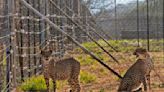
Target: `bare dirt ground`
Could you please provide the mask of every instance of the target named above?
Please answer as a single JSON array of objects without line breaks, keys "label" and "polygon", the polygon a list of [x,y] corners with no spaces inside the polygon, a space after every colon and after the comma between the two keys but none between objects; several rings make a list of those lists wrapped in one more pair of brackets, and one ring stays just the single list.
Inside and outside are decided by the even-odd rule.
[{"label": "bare dirt ground", "polygon": [[[114,75],[106,69],[99,64],[97,64],[98,68],[97,66],[96,70],[92,70],[90,67],[92,66],[82,66],[82,70],[85,70],[89,72],[94,73],[97,77],[97,79],[95,83],[85,84],[81,84],[81,92],[117,92],[117,91],[119,84],[120,80]],[[151,73],[151,86],[152,90],[147,91],[150,92],[164,92],[164,64],[163,52],[151,52],[152,57],[153,56],[155,68],[156,72],[160,75],[161,79],[163,82],[163,84],[157,76],[153,70]],[[108,63],[115,71],[119,72],[119,74],[124,75],[120,72],[125,72],[134,62],[135,60],[133,55],[129,53],[124,54],[126,55],[123,55],[123,53],[118,54],[114,53],[113,53],[116,58],[119,59],[120,63],[120,65],[113,63]],[[64,90],[60,90],[60,92],[68,92],[68,87],[66,87],[62,89]],[[105,73],[102,74],[100,70],[103,69],[105,70]],[[124,60],[121,58],[122,56],[126,58]]]}]

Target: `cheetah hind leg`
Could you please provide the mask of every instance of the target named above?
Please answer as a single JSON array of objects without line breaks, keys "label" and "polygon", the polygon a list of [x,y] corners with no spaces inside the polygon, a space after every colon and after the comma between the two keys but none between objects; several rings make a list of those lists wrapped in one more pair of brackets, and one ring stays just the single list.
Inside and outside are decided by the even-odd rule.
[{"label": "cheetah hind leg", "polygon": [[69,86],[70,84],[71,90],[68,92],[74,92],[75,88],[74,90],[74,86],[73,79],[69,79],[68,82]]},{"label": "cheetah hind leg", "polygon": [[77,84],[75,84],[76,92],[80,92],[81,88],[80,87],[79,81],[77,79],[75,83]]},{"label": "cheetah hind leg", "polygon": [[149,90],[151,90],[151,86],[150,79],[150,74],[146,76],[149,88]]},{"label": "cheetah hind leg", "polygon": [[68,80],[68,82],[71,87],[71,88],[70,92],[80,92],[80,85],[78,79],[79,78],[75,79],[77,78]]}]

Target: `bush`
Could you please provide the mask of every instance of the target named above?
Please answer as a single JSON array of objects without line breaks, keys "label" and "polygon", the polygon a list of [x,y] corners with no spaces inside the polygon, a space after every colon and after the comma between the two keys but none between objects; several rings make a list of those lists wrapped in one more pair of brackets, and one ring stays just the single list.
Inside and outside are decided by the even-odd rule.
[{"label": "bush", "polygon": [[[19,87],[24,91],[43,91],[47,89],[45,81],[43,76],[34,76],[32,77],[25,80],[25,82]],[[64,81],[57,81],[57,89],[58,89],[62,88],[66,83],[66,81],[62,82]],[[53,84],[51,79],[50,81],[50,88],[52,91],[53,88]],[[64,85],[62,85],[63,83]]]},{"label": "bush", "polygon": [[44,76],[34,76],[30,78],[25,80],[25,81],[20,87],[22,90],[27,91],[41,90],[46,90],[47,89],[44,78],[42,77]]}]

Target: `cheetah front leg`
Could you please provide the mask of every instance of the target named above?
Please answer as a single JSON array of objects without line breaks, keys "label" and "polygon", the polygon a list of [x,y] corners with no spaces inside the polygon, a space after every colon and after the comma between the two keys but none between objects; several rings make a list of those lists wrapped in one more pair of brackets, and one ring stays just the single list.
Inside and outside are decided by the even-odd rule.
[{"label": "cheetah front leg", "polygon": [[139,90],[133,91],[134,92],[142,92],[142,88],[137,89]]},{"label": "cheetah front leg", "polygon": [[142,80],[142,82],[144,86],[144,91],[147,91],[147,88],[146,77],[143,77]]},{"label": "cheetah front leg", "polygon": [[49,92],[49,78],[45,77],[44,77],[46,84],[47,88],[47,92]]},{"label": "cheetah front leg", "polygon": [[54,92],[56,92],[56,80],[54,78],[53,81]]},{"label": "cheetah front leg", "polygon": [[150,74],[146,76],[149,88],[149,90],[151,90],[151,86],[150,79]]}]

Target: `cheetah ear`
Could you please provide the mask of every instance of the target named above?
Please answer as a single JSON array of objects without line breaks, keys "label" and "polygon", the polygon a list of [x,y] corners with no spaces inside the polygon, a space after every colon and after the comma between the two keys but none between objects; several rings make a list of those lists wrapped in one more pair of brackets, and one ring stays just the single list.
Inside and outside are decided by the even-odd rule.
[{"label": "cheetah ear", "polygon": [[40,55],[44,56],[45,54],[45,49],[41,49]]},{"label": "cheetah ear", "polygon": [[133,53],[133,55],[137,55],[136,49]]},{"label": "cheetah ear", "polygon": [[40,53],[42,55],[44,55],[44,51],[42,49]]},{"label": "cheetah ear", "polygon": [[138,57],[138,53],[137,52],[138,48],[133,52],[133,56],[134,54],[137,58]]},{"label": "cheetah ear", "polygon": [[51,55],[53,51],[51,50],[49,50],[50,55]]},{"label": "cheetah ear", "polygon": [[136,55],[136,51],[132,53],[134,54],[132,55]]},{"label": "cheetah ear", "polygon": [[139,56],[136,51],[132,54],[135,55],[136,57],[140,57]]},{"label": "cheetah ear", "polygon": [[147,50],[145,49],[143,49],[142,52],[147,52]]}]

